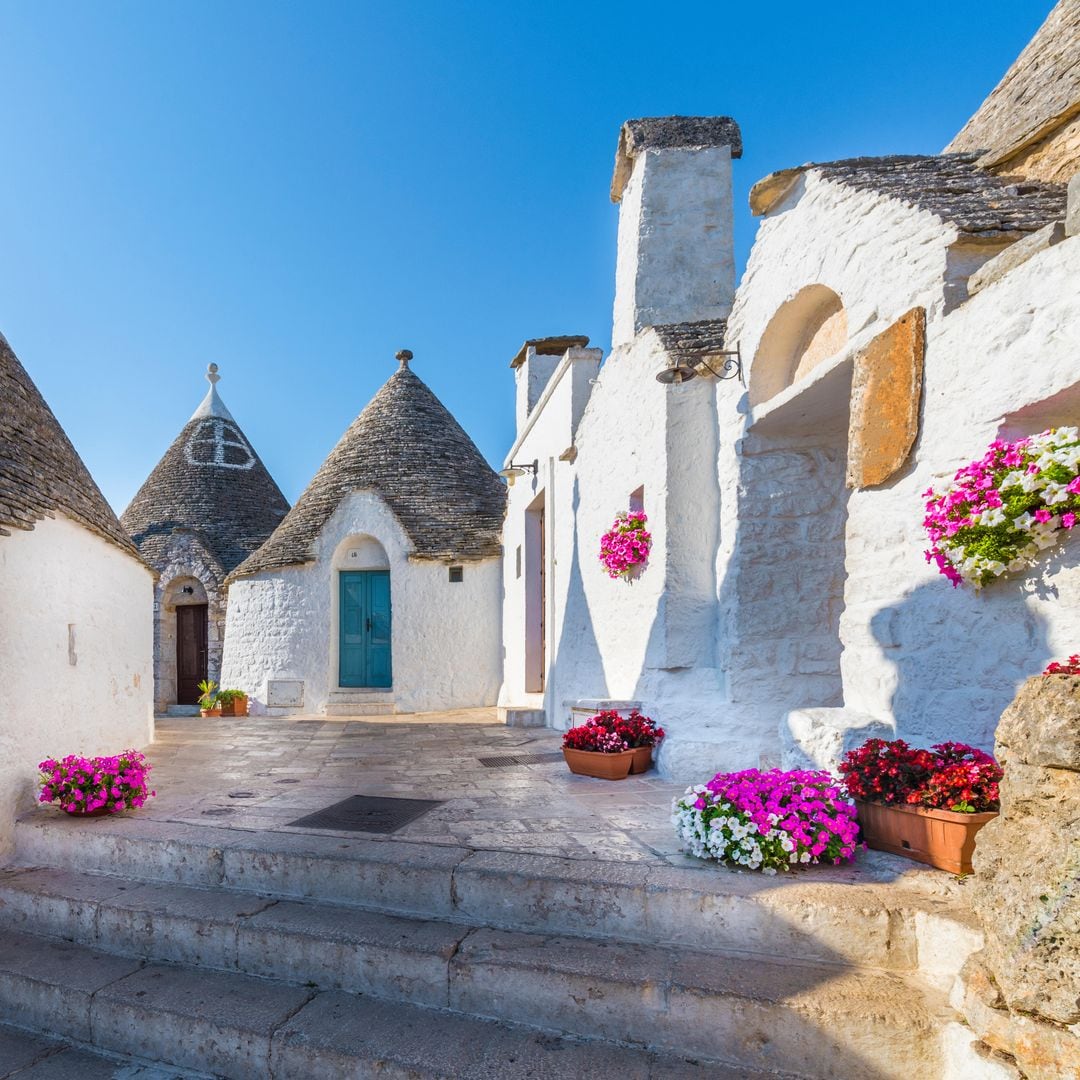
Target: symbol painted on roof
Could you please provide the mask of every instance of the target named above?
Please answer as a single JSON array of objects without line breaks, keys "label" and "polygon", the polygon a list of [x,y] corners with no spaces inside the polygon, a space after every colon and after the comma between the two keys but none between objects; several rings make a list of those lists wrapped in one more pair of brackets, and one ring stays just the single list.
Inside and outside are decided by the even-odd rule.
[{"label": "symbol painted on roof", "polygon": [[211,417],[201,420],[189,438],[184,448],[185,458],[189,465],[249,470],[255,465],[256,459],[254,453],[240,431],[224,419]]}]

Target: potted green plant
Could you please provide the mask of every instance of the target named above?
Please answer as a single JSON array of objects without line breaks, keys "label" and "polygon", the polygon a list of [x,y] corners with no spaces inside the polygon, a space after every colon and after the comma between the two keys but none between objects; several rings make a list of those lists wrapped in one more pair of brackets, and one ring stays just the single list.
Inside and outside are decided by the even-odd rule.
[{"label": "potted green plant", "polygon": [[869,847],[899,855],[957,874],[971,874],[976,832],[997,815],[1002,769],[991,755],[964,744],[949,742],[935,745],[929,750],[913,748],[902,740],[871,739],[859,748],[848,752],[839,767],[847,793],[855,800],[862,836]]},{"label": "potted green plant", "polygon": [[217,702],[220,707],[220,715],[228,717],[244,717],[248,715],[248,697],[243,691],[234,689],[222,689],[217,692]]},{"label": "potted green plant", "polygon": [[202,692],[198,702],[201,717],[218,717],[222,715],[218,699],[217,682],[207,679],[199,682],[198,688]]}]

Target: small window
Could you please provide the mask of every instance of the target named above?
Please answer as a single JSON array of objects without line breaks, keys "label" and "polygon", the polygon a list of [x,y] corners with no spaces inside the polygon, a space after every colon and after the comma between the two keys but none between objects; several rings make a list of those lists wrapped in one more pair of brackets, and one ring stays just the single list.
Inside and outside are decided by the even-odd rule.
[{"label": "small window", "polygon": [[449,566],[449,581],[452,583],[461,583],[463,580],[463,567],[459,566]]},{"label": "small window", "polygon": [[644,511],[644,486],[642,485],[629,495],[629,511],[632,513],[640,513]]},{"label": "small window", "polygon": [[522,575],[522,548],[519,544],[516,549],[516,578],[520,579]]}]

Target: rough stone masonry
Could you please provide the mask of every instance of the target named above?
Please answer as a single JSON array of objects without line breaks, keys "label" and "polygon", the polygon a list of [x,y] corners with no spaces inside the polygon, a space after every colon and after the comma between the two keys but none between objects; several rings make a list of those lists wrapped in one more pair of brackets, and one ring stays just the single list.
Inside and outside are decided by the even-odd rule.
[{"label": "rough stone masonry", "polygon": [[973,905],[984,926],[986,945],[966,967],[963,1009],[971,1026],[991,1048],[1012,1055],[1022,1076],[1037,1080],[1080,1075],[1080,677],[1057,675],[1029,679],[1002,717],[996,734],[996,753],[1006,772],[1001,787],[1001,816],[980,831],[975,856],[976,888]]}]

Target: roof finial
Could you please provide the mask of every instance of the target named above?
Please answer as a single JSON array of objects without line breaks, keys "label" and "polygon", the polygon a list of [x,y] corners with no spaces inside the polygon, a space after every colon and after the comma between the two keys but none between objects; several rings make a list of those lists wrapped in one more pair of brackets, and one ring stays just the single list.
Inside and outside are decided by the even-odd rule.
[{"label": "roof finial", "polygon": [[413,352],[407,349],[401,349],[395,355],[396,359],[398,360],[402,368],[407,368],[410,360],[413,358]]},{"label": "roof finial", "polygon": [[209,363],[207,369],[206,377],[212,387],[222,378],[218,374],[218,365],[215,363]]}]

